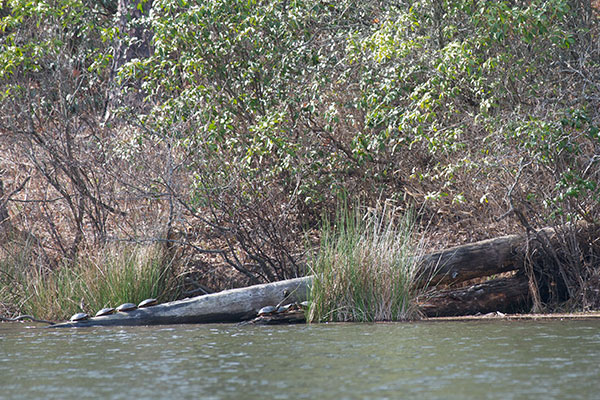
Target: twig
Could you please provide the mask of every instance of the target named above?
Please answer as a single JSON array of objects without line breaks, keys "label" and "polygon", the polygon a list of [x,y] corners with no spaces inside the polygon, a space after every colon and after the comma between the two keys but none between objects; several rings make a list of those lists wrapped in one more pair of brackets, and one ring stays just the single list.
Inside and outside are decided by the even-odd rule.
[{"label": "twig", "polygon": [[4,208],[11,199],[12,195],[13,196],[22,190],[30,179],[32,177],[28,176],[21,184],[21,185],[11,192],[6,198],[0,205],[0,210]]},{"label": "twig", "polygon": [[7,322],[19,322],[27,319],[32,321],[35,322],[42,323],[46,323],[52,325],[56,324],[55,323],[55,322],[39,319],[32,317],[34,316],[28,315],[20,315],[18,316],[13,318],[9,318],[0,316],[0,321]]},{"label": "twig", "polygon": [[499,217],[495,217],[495,220],[498,222],[510,215],[514,213],[517,218],[522,225],[526,228],[527,232],[531,231],[535,232],[535,229],[533,229],[523,214],[521,210],[517,209],[514,204],[513,192],[517,185],[524,169],[532,163],[532,161],[528,161],[527,163],[523,163],[523,159],[521,159],[519,169],[516,175],[513,183],[509,189],[507,195],[510,205],[510,209]]}]

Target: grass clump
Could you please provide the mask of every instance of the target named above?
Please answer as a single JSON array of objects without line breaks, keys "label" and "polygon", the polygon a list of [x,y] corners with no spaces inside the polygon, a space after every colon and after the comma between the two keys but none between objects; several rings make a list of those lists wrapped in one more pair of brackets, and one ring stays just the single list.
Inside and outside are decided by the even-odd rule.
[{"label": "grass clump", "polygon": [[326,219],[322,226],[320,249],[311,261],[314,277],[310,295],[311,303],[307,318],[310,322],[341,321],[354,321],[367,322],[380,321],[411,320],[420,317],[415,301],[417,293],[416,284],[419,270],[417,260],[422,248],[421,243],[415,243],[414,234],[414,218],[412,212],[398,215],[392,207],[384,206],[370,211],[363,218],[358,211],[351,212],[345,207],[338,215],[334,226]]},{"label": "grass clump", "polygon": [[170,300],[176,296],[176,281],[172,273],[172,262],[160,246],[128,245],[109,246],[101,252],[82,256],[72,265],[60,267],[50,271],[7,259],[0,261],[0,293],[7,301],[3,308],[13,314],[28,314],[38,318],[53,320],[67,319],[73,314],[81,311],[80,305],[83,298],[85,311],[92,314],[104,307],[110,306],[114,307],[125,302],[138,302],[146,298],[156,298],[160,301]]}]

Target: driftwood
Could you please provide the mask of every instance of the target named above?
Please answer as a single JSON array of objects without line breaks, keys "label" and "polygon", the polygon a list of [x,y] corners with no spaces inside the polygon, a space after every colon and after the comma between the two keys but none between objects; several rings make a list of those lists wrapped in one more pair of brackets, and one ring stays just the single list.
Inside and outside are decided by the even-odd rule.
[{"label": "driftwood", "polygon": [[137,309],[126,313],[121,312],[107,316],[95,317],[82,321],[57,324],[51,327],[73,327],[96,326],[173,324],[190,323],[236,322],[256,318],[257,312],[262,306],[306,301],[308,291],[312,277],[306,277],[236,289],[228,290],[221,292],[157,305],[150,307]]}]

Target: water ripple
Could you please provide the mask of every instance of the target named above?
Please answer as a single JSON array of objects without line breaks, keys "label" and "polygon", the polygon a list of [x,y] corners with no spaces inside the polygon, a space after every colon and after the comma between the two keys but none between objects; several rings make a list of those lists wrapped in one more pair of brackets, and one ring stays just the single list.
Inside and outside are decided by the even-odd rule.
[{"label": "water ripple", "polygon": [[0,325],[0,375],[3,384],[0,397],[26,399],[78,399],[82,398],[127,399],[201,398],[206,399],[351,399],[440,398],[449,399],[574,398],[593,398],[600,390],[600,383],[597,379],[597,361],[600,354],[600,323],[593,321],[517,322],[491,321],[470,323],[353,324],[329,324],[305,326],[261,327],[226,325],[189,325],[154,327],[98,328],[67,330],[27,329],[13,325]]}]

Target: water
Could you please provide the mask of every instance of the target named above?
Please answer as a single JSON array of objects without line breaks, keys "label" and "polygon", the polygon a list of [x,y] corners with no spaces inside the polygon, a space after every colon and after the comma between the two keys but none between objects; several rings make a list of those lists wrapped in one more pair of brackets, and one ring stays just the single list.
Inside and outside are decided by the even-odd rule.
[{"label": "water", "polygon": [[336,324],[283,326],[277,327],[223,325],[194,325],[110,328],[56,329],[28,328],[20,324],[0,324],[0,399],[367,399],[600,399],[600,321],[479,321],[474,322],[426,322],[407,324]]}]

